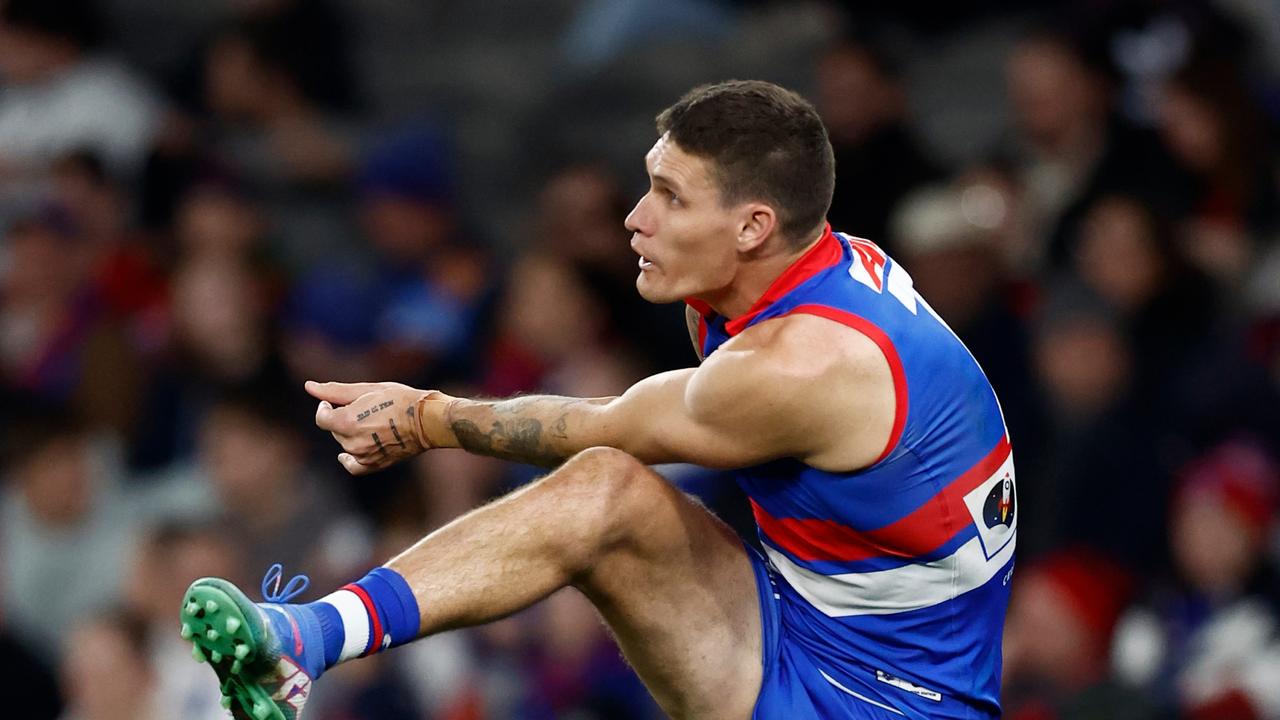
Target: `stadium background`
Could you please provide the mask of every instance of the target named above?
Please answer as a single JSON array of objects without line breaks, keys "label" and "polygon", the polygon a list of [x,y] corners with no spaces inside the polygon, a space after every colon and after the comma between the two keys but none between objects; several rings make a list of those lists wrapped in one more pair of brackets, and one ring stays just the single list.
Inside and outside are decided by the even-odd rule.
[{"label": "stadium background", "polygon": [[[176,622],[179,593],[198,574],[226,575],[251,586],[272,561],[312,576],[314,598],[472,506],[533,476],[528,470],[446,451],[359,481],[340,471],[331,439],[312,427],[302,379],[391,379],[465,393],[611,395],[646,373],[692,362],[679,307],[646,307],[634,293],[635,262],[621,219],[644,186],[643,162],[656,112],[697,82],[755,76],[797,87],[817,104],[831,129],[839,170],[833,224],[884,245],[981,360],[1004,403],[1019,468],[1020,558],[1005,639],[1008,718],[1280,718],[1280,609],[1277,454],[1280,449],[1280,167],[1275,150],[1280,109],[1280,7],[1268,0],[1029,2],[719,2],[715,0],[433,0],[4,0],[0,33],[0,681],[10,718],[221,718],[213,676],[185,657]],[[452,633],[334,671],[319,685],[310,720],[655,717],[585,600],[569,592],[490,627]],[[674,466],[668,474],[749,533],[739,497],[715,474]]]}]

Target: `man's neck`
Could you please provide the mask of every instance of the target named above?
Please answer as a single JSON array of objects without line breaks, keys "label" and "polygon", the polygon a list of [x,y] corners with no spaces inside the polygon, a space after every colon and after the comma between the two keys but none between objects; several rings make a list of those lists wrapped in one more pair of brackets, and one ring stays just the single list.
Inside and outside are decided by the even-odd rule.
[{"label": "man's neck", "polygon": [[825,234],[825,226],[812,240],[796,251],[786,248],[742,263],[734,281],[720,291],[701,298],[721,316],[731,320],[747,313],[784,271],[817,244]]}]

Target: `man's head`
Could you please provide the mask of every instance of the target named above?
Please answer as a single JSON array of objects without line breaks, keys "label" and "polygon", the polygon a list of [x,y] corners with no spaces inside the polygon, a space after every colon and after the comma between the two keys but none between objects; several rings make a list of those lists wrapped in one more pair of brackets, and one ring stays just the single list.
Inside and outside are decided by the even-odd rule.
[{"label": "man's head", "polygon": [[656,118],[660,137],[645,159],[652,186],[627,217],[626,226],[633,231],[632,248],[642,256],[637,286],[644,297],[652,302],[669,302],[691,296],[713,295],[731,285],[741,263],[766,254],[799,250],[815,239],[822,228],[834,188],[834,157],[827,134],[814,107],[797,94],[763,81],[732,81],[695,88]]},{"label": "man's head", "polygon": [[1042,32],[1028,36],[1016,45],[1007,61],[1006,80],[1014,123],[1034,146],[1052,153],[1075,152],[1074,145],[1084,131],[1104,124],[1109,105],[1106,76],[1075,43],[1063,36],[1050,32]]}]

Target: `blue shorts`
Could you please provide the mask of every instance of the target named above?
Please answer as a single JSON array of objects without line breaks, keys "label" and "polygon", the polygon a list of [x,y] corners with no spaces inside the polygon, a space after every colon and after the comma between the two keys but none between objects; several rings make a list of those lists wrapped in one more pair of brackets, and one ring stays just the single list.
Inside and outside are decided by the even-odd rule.
[{"label": "blue shorts", "polygon": [[809,652],[798,643],[789,640],[781,618],[782,599],[776,588],[777,579],[773,569],[762,555],[752,547],[745,546],[753,566],[761,611],[763,662],[762,684],[753,715],[753,720],[795,720],[811,718],[823,719],[898,720],[920,716],[906,708],[899,709],[890,705],[871,688],[837,670],[821,668]]}]

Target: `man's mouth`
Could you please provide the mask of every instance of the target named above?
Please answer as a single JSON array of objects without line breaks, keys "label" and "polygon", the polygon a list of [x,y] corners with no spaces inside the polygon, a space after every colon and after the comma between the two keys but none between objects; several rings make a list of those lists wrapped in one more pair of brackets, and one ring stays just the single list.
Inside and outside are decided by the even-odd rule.
[{"label": "man's mouth", "polygon": [[638,263],[639,268],[643,271],[649,269],[653,267],[653,263],[647,258],[643,256],[640,256]]}]

